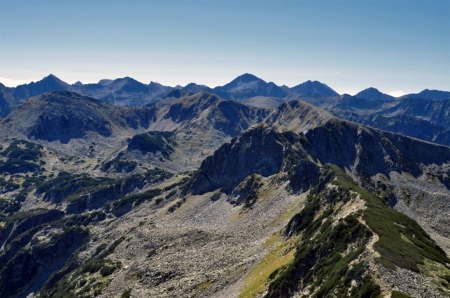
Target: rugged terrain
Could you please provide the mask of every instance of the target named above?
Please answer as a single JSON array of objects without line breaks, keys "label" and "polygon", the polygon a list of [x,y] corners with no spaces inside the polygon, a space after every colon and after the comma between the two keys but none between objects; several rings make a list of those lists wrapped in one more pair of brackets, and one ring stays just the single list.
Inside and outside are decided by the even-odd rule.
[{"label": "rugged terrain", "polygon": [[[445,297],[450,295],[450,204],[450,148],[343,120],[306,102],[295,100],[281,105],[274,111],[224,99],[211,92],[174,91],[167,97],[146,107],[122,107],[66,91],[56,91],[32,97],[0,120],[0,292],[6,297],[363,297]],[[372,107],[430,120],[445,126],[448,110],[445,101],[435,101],[419,115],[408,114],[403,101],[370,101]],[[266,89],[268,85],[252,83],[253,77],[243,76],[222,90],[241,91]],[[346,100],[334,100],[312,95],[324,104],[344,104]],[[348,99],[347,108],[362,103]],[[439,114],[434,102],[442,104]]]}]

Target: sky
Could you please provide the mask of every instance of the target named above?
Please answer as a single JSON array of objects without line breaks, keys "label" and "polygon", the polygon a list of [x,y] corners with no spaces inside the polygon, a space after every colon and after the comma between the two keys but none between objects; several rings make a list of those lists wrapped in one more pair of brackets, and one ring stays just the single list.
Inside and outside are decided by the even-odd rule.
[{"label": "sky", "polygon": [[194,82],[212,87],[224,85],[243,73],[251,73],[266,81],[291,87],[309,80],[317,80],[328,85],[339,93],[354,94],[368,87],[374,87],[385,93],[396,95],[419,92],[424,89],[450,90],[450,0],[376,0],[275,0],[125,0],[0,0],[0,82],[9,87],[40,80],[51,73],[67,83],[90,83],[129,76],[143,83],[157,82],[168,86],[183,85]]}]

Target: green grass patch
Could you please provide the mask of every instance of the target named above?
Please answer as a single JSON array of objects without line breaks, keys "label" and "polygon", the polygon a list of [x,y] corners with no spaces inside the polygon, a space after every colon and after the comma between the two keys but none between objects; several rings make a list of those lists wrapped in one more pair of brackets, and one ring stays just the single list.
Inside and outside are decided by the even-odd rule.
[{"label": "green grass patch", "polygon": [[283,241],[280,235],[277,235],[269,241],[272,243],[273,247],[264,257],[259,264],[255,266],[249,274],[245,278],[245,285],[242,289],[239,297],[255,297],[266,289],[266,284],[269,278],[274,278],[273,273],[283,267],[288,265],[294,259],[295,247],[295,243],[299,240],[298,236],[294,237],[287,241]]}]

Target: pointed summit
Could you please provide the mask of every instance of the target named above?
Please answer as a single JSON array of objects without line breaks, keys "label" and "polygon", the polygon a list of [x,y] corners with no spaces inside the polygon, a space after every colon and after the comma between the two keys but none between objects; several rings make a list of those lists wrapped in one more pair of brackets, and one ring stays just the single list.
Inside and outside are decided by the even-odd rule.
[{"label": "pointed summit", "polygon": [[244,75],[239,76],[227,84],[221,87],[216,87],[218,90],[219,88],[223,91],[233,91],[239,88],[246,88],[251,84],[256,85],[254,84],[262,83],[266,84],[267,83],[263,80],[251,74],[247,73],[243,74]]},{"label": "pointed summit", "polygon": [[381,92],[377,89],[372,87],[366,88],[368,89],[363,90],[354,96],[357,98],[365,99],[369,100],[373,100],[390,101],[395,99],[395,98],[391,96]]},{"label": "pointed summit", "polygon": [[339,94],[331,88],[325,84],[322,83],[318,81],[311,81],[309,80],[307,81],[291,88],[289,89],[293,92],[300,94],[310,93],[314,93],[325,96],[339,96]]},{"label": "pointed summit", "polygon": [[50,75],[37,82],[32,82],[28,84],[20,85],[13,89],[12,94],[20,99],[25,99],[51,91],[62,91],[69,90],[70,85],[67,83],[61,80],[51,73]]},{"label": "pointed summit", "polygon": [[246,73],[242,75],[237,77],[234,81],[240,81],[246,83],[252,82],[255,81],[261,81],[265,82],[263,80],[259,78],[252,74]]}]

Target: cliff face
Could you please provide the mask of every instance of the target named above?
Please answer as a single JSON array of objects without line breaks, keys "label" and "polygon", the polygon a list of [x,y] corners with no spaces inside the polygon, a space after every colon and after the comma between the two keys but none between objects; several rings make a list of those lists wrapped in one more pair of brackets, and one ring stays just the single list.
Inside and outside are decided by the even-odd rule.
[{"label": "cliff face", "polygon": [[338,120],[328,122],[323,126],[308,131],[305,135],[306,140],[303,144],[306,151],[315,159],[323,163],[329,163],[337,165],[342,168],[346,168],[356,174],[368,177],[381,173],[388,176],[391,171],[408,173],[417,178],[423,174],[423,167],[433,165],[444,166],[450,162],[450,151],[448,147],[438,145],[417,140],[391,133],[368,128],[357,124]]},{"label": "cliff face", "polygon": [[[261,125],[248,131],[219,148],[212,156],[205,159],[196,175],[201,182],[192,182],[192,193],[202,193],[216,189],[221,189],[227,193],[249,175],[255,173],[266,177],[282,171],[289,171],[289,166],[298,162],[305,162],[309,164],[333,164],[348,171],[363,181],[370,181],[371,177],[380,174],[389,177],[390,172],[407,173],[417,178],[426,173],[433,175],[443,183],[448,183],[448,171],[450,159],[450,148],[421,141],[402,136],[365,127],[357,124],[334,119],[327,122],[323,125],[310,130],[306,134],[284,133],[278,133],[267,126]],[[430,173],[430,167],[435,169]]]},{"label": "cliff face", "polygon": [[265,125],[260,125],[244,133],[239,137],[234,139],[229,143],[222,146],[211,156],[206,158],[202,164],[199,171],[196,175],[198,181],[193,182],[191,191],[195,194],[203,193],[220,188],[224,192],[229,194],[233,188],[242,181],[249,175],[255,173],[264,176],[269,176],[280,171],[284,159],[287,153],[292,149],[290,144],[281,136]]}]

